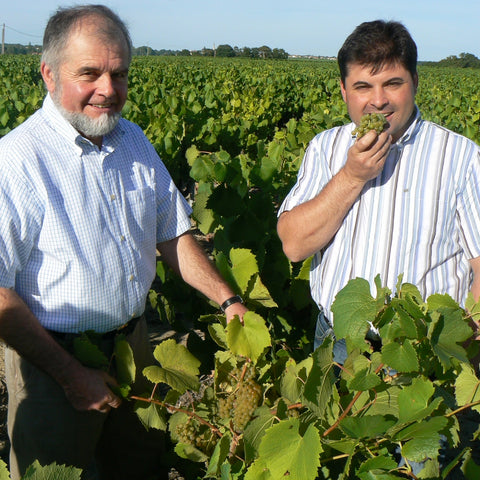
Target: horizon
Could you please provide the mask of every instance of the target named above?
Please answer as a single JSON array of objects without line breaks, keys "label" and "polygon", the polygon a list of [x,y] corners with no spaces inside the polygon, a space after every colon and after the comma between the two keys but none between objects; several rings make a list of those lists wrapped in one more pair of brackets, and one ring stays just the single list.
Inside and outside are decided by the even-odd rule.
[{"label": "horizon", "polygon": [[[306,54],[306,55],[291,53],[287,51],[288,57],[310,58],[313,59],[331,60],[333,61],[337,59],[337,56],[319,55]],[[470,54],[475,56],[475,58],[480,59],[480,58],[470,52],[459,52],[456,54],[451,54],[441,58],[438,60],[418,60],[418,64],[427,63],[437,63],[446,59],[451,56],[459,58],[460,54]],[[148,48],[154,51],[159,52],[163,51],[168,52],[180,52],[188,49],[177,49],[177,50],[161,48],[157,49],[147,45],[133,46],[133,49]],[[34,48],[37,47],[41,49],[42,45],[41,44],[9,43],[4,43],[5,47],[9,45],[12,46],[30,47]],[[248,45],[241,47],[230,45],[233,48],[261,48],[262,46],[266,46],[272,49],[276,48],[282,50],[286,50],[281,47],[276,46],[274,47],[267,45],[256,46]],[[188,51],[191,53],[201,52],[204,49],[208,49],[208,47],[203,47],[200,49],[194,49]],[[230,44],[221,43],[214,48],[214,50],[221,45],[228,45]],[[136,56],[148,56],[150,55],[133,54]],[[157,56],[169,56],[167,55],[161,54]]]}]

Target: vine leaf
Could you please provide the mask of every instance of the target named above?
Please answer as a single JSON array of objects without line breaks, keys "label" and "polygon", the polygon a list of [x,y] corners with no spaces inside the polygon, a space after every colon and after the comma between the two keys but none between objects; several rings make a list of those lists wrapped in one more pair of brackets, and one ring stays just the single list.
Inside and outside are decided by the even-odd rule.
[{"label": "vine leaf", "polygon": [[[248,469],[244,478],[244,480],[274,480],[265,462],[261,459],[257,459]],[[227,478],[229,477],[224,477]]]},{"label": "vine leaf", "polygon": [[245,452],[245,461],[248,463],[254,460],[258,455],[258,450],[262,439],[267,429],[273,426],[276,420],[267,407],[261,407],[255,412],[258,416],[251,421],[247,426],[244,432]]},{"label": "vine leaf", "polygon": [[247,291],[251,278],[259,272],[257,261],[255,255],[248,249],[232,248],[229,253],[229,259],[221,252],[217,254],[215,259],[217,267],[222,275],[234,290],[242,294]]},{"label": "vine leaf", "polygon": [[[431,341],[432,347],[439,359],[445,369],[452,367],[452,359],[455,358],[463,362],[468,363],[467,355],[465,350],[460,344],[464,342],[472,336],[472,330],[463,317],[462,312],[457,305],[457,308],[440,307],[432,315],[432,324],[429,329],[428,335]],[[429,304],[432,297],[429,297]]]},{"label": "vine leaf", "polygon": [[382,362],[379,357],[379,353],[375,352],[368,358],[358,350],[354,350],[347,358],[344,364],[344,369],[341,375],[346,382],[348,389],[355,391],[365,391],[373,389],[381,384],[381,379],[376,371]]},{"label": "vine leaf", "polygon": [[392,299],[391,305],[394,307],[397,317],[399,321],[399,327],[401,327],[401,331],[400,335],[405,336],[408,338],[414,339],[418,338],[419,334],[417,326],[413,318],[422,318],[424,313],[420,311],[421,315],[420,316],[414,315],[419,312],[415,312],[412,315],[412,310],[416,307],[411,308],[413,304],[408,299],[412,297],[408,297],[405,299]]},{"label": "vine leaf", "polygon": [[194,462],[206,462],[208,459],[207,455],[206,455],[198,449],[192,445],[183,443],[177,443],[174,449],[175,452],[179,457],[190,460]]},{"label": "vine leaf", "polygon": [[268,429],[260,444],[259,451],[259,456],[264,459],[265,465],[271,473],[271,477],[279,479],[287,475],[290,480],[302,480],[315,479],[320,462],[319,457],[322,450],[319,433],[312,423],[302,432],[301,424],[298,419],[288,419],[279,423]]},{"label": "vine leaf", "polygon": [[214,177],[214,164],[212,160],[206,156],[200,156],[195,159],[192,164],[190,172],[190,176],[197,181],[205,181],[213,177]]},{"label": "vine leaf", "polygon": [[114,350],[116,363],[117,376],[118,383],[130,385],[135,381],[136,370],[132,348],[126,339],[125,335],[120,335],[115,338],[115,346]]},{"label": "vine leaf", "polygon": [[186,151],[185,156],[190,167],[192,167],[196,159],[200,156],[200,152],[197,147],[194,145],[189,147]]},{"label": "vine leaf", "polygon": [[456,310],[460,307],[458,304],[452,297],[447,294],[433,294],[428,297],[427,302],[429,310],[439,310],[445,308],[450,308]]},{"label": "vine leaf", "polygon": [[139,419],[146,429],[153,428],[160,430],[165,431],[167,427],[167,424],[163,414],[162,413],[162,407],[154,403],[146,403],[142,401],[137,401],[134,408],[135,412]]},{"label": "vine leaf", "polygon": [[210,193],[205,191],[199,191],[195,196],[195,202],[193,206],[193,217],[196,221],[196,225],[201,232],[206,235],[214,230],[216,218],[215,217],[214,212],[206,207]]},{"label": "vine leaf", "polygon": [[[462,370],[458,376],[455,383],[455,394],[458,406],[460,406],[480,401],[480,380],[477,378],[473,369],[470,365],[462,364]],[[480,404],[472,407],[475,410],[480,413]]]},{"label": "vine leaf", "polygon": [[355,374],[354,378],[350,380],[348,385],[351,390],[358,391],[364,391],[372,389],[380,385],[381,381],[379,377],[375,373],[371,373],[369,368],[360,371]]},{"label": "vine leaf", "polygon": [[257,274],[259,272],[256,258],[254,254],[249,249],[243,249],[235,248],[230,251],[230,259],[232,266],[232,272],[237,284],[243,293],[247,290],[249,282],[253,275]]},{"label": "vine leaf", "polygon": [[331,308],[334,315],[334,330],[335,334],[338,339],[349,339],[353,345],[363,350],[367,348],[365,341],[365,337],[370,327],[370,322],[375,318],[377,303],[370,293],[370,286],[367,280],[360,278],[356,278],[349,281],[347,285],[338,293],[333,303]]},{"label": "vine leaf", "polygon": [[382,455],[378,455],[365,461],[360,467],[357,472],[358,476],[361,480],[377,480],[398,479],[398,477],[387,474],[390,470],[394,470],[397,466],[397,463],[391,458]]},{"label": "vine leaf", "polygon": [[470,450],[469,450],[463,454],[464,462],[462,466],[462,471],[464,474],[466,479],[472,480],[480,478],[480,466],[476,464],[474,460],[472,459],[472,455]]},{"label": "vine leaf", "polygon": [[279,306],[272,298],[268,290],[262,282],[260,278],[259,274],[255,274],[254,279],[247,293],[249,300],[260,304],[265,307],[271,308]]},{"label": "vine leaf", "polygon": [[155,358],[157,359],[161,366],[152,366],[146,367],[143,371],[144,375],[154,384],[165,383],[174,389],[182,393],[188,390],[198,390],[199,384],[198,376],[200,363],[188,350],[185,346],[176,343],[172,338],[161,343],[155,348],[154,353]]},{"label": "vine leaf", "polygon": [[292,403],[296,402],[300,399],[306,379],[312,367],[314,357],[310,356],[304,360],[297,364],[294,359],[290,359],[286,362],[284,371],[281,378],[280,385],[280,390],[283,397]]},{"label": "vine leaf", "polygon": [[10,473],[8,469],[8,465],[1,459],[0,460],[0,480],[10,480]]},{"label": "vine leaf", "polygon": [[227,345],[227,339],[225,329],[220,323],[210,323],[207,328],[210,335],[213,340],[222,348],[228,348]]},{"label": "vine leaf", "polygon": [[314,352],[312,356],[313,364],[305,384],[303,395],[305,404],[322,419],[328,414],[328,405],[332,402],[333,386],[336,381],[336,378],[333,372],[333,362],[332,358],[333,344],[331,337],[327,337],[323,344],[318,347]]},{"label": "vine leaf", "polygon": [[417,377],[412,380],[412,384],[403,388],[398,394],[399,416],[399,422],[404,423],[421,420],[428,416],[438,405],[443,400],[439,397],[436,399],[429,405],[429,401],[434,393],[435,389],[431,381],[421,377]]},{"label": "vine leaf", "polygon": [[402,448],[402,455],[411,461],[421,462],[428,458],[437,458],[440,445],[440,431],[444,429],[448,422],[447,417],[432,417],[427,421],[413,424],[400,431],[397,435],[398,440],[408,440]]},{"label": "vine leaf", "polygon": [[465,302],[465,307],[466,309],[472,317],[472,318],[478,322],[480,319],[480,302],[475,302],[473,295],[470,291]]},{"label": "vine leaf", "polygon": [[[236,190],[220,183],[214,190],[208,199],[206,204],[206,208],[211,209],[221,216],[229,218],[242,214],[245,208],[243,200]],[[197,159],[192,170],[195,173],[194,169],[199,159]]]},{"label": "vine leaf", "polygon": [[383,434],[396,423],[396,419],[394,417],[390,417],[379,415],[368,415],[361,417],[347,417],[340,422],[340,426],[341,430],[351,437],[356,439],[367,438],[373,438]]},{"label": "vine leaf", "polygon": [[93,332],[82,332],[80,336],[77,337],[73,340],[74,356],[84,365],[91,368],[102,369],[107,369],[109,362],[107,357],[93,341],[90,335],[94,338],[97,334]]},{"label": "vine leaf", "polygon": [[206,474],[206,478],[217,478],[217,474],[219,473],[220,466],[224,463],[227,458],[229,454],[230,444],[232,440],[230,435],[225,434],[216,445],[214,450],[209,460],[208,464],[208,468]]},{"label": "vine leaf", "polygon": [[416,352],[412,341],[407,339],[402,343],[393,342],[387,344],[382,347],[382,358],[383,362],[398,372],[414,372],[419,370],[419,364]]},{"label": "vine leaf", "polygon": [[80,480],[81,476],[81,470],[72,466],[58,465],[55,462],[49,465],[43,466],[36,459],[27,469],[25,475],[21,478],[24,480],[52,480],[56,479],[69,480]]},{"label": "vine leaf", "polygon": [[233,354],[246,357],[256,362],[266,347],[271,346],[271,340],[269,332],[262,317],[254,312],[249,311],[244,314],[243,324],[237,316],[230,321],[226,328],[227,334],[227,340],[228,346]]}]

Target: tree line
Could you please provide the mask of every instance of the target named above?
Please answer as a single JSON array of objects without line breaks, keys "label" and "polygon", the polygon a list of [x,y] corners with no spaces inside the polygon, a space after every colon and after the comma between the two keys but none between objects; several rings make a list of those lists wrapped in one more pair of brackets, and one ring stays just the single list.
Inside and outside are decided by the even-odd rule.
[{"label": "tree line", "polygon": [[288,59],[288,54],[284,49],[274,48],[273,49],[267,46],[255,47],[246,47],[240,48],[236,46],[234,47],[227,44],[221,44],[214,48],[207,48],[205,47],[200,50],[190,50],[186,49],[178,50],[155,50],[147,46],[138,47],[133,49],[133,55],[152,55],[193,56],[216,57],[235,57],[269,59]]},{"label": "tree line", "polygon": [[[251,48],[247,47],[240,48],[231,46],[227,44],[222,44],[215,48],[203,48],[200,50],[189,50],[185,49],[179,50],[169,50],[165,49],[155,50],[148,46],[134,47],[132,51],[133,55],[140,56],[193,56],[216,57],[237,57],[267,59],[288,59],[288,54],[284,49],[272,48],[265,46]],[[4,44],[4,54],[40,54],[42,50],[41,45]]]},{"label": "tree line", "polygon": [[443,67],[466,68],[480,68],[480,59],[474,55],[470,53],[461,53],[459,56],[453,55],[447,57],[437,62],[425,61],[418,63],[425,65],[430,65]]},{"label": "tree line", "polygon": [[[186,49],[178,50],[170,50],[164,49],[156,50],[146,46],[136,47],[132,50],[133,55],[142,56],[190,56],[219,57],[240,57],[258,59],[287,59],[289,55],[284,49],[274,48],[273,49],[267,46],[255,47],[233,47],[227,44],[222,44],[214,48],[203,48],[200,50],[190,50]],[[454,55],[449,56],[437,62],[425,61],[419,63],[427,65],[434,65],[459,68],[480,68],[480,59],[471,53],[460,53],[458,56]],[[41,45],[4,44],[4,54],[40,54],[42,50]]]},{"label": "tree line", "polygon": [[480,59],[474,55],[470,53],[462,53],[458,56],[452,55],[440,61],[439,64],[442,66],[449,66],[463,68],[480,68]]}]

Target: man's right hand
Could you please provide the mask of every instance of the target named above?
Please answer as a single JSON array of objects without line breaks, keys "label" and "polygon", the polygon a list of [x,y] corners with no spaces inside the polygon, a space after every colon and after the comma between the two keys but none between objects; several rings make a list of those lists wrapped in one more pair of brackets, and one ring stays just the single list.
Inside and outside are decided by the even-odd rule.
[{"label": "man's right hand", "polygon": [[370,180],[376,178],[382,171],[392,143],[392,136],[385,132],[378,134],[372,130],[356,141],[348,151],[347,160],[344,168],[344,172],[352,181],[363,185]]},{"label": "man's right hand", "polygon": [[116,408],[121,404],[121,399],[115,395],[109,387],[117,385],[116,380],[105,372],[85,367],[67,351],[61,347],[40,323],[27,306],[14,290],[0,287],[0,337],[10,346],[26,359],[52,377],[63,389],[68,399],[74,408],[81,411],[94,410],[107,413],[111,408]]},{"label": "man's right hand", "polygon": [[73,371],[71,376],[63,386],[65,394],[67,398],[75,409],[81,411],[87,411],[96,410],[103,413],[107,413],[112,408],[116,408],[121,405],[122,400],[108,387],[118,385],[115,379],[107,373],[103,371],[80,366]]}]

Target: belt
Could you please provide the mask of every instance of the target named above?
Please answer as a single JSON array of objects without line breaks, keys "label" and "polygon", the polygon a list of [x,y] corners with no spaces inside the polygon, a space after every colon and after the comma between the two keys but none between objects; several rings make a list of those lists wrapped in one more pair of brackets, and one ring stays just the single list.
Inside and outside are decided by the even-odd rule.
[{"label": "belt", "polygon": [[[118,335],[122,334],[127,335],[133,332],[138,323],[140,319],[144,318],[144,315],[142,315],[132,319],[123,325],[113,330],[103,333],[98,333],[98,338],[102,340],[112,340]],[[82,332],[77,333],[69,332],[59,332],[46,329],[52,337],[59,341],[69,341],[75,338],[80,336]]]}]

